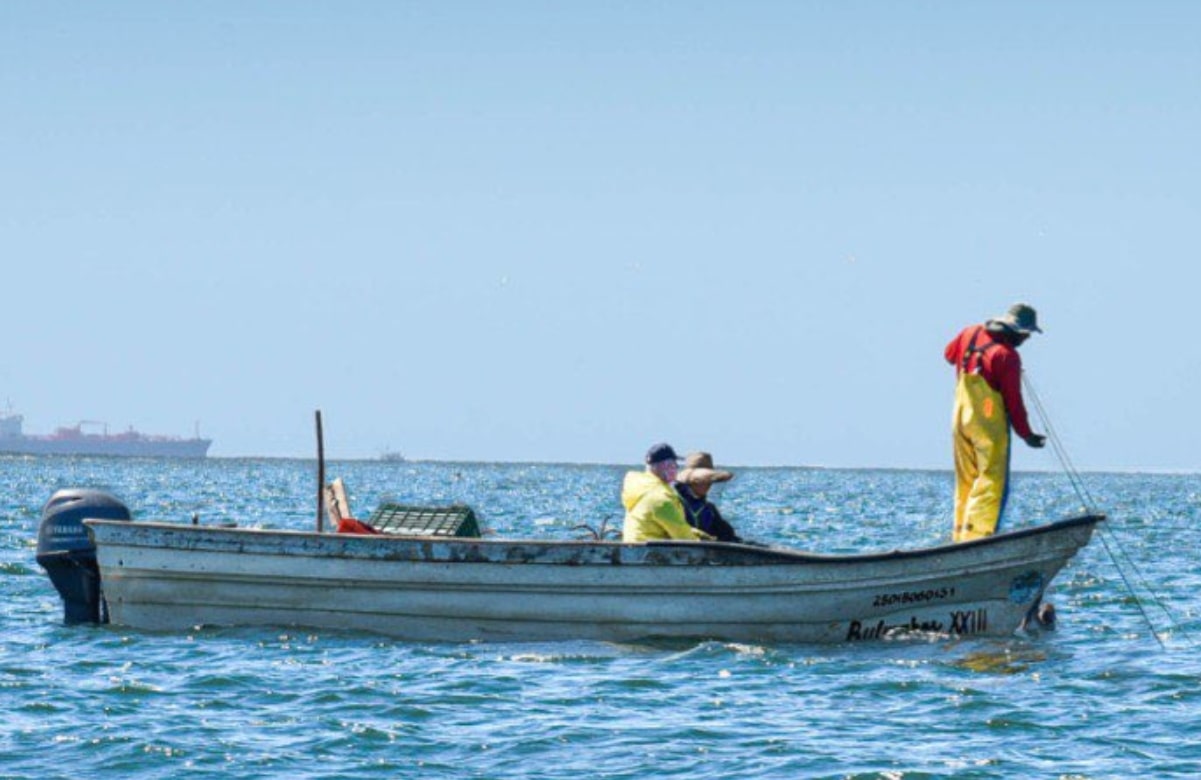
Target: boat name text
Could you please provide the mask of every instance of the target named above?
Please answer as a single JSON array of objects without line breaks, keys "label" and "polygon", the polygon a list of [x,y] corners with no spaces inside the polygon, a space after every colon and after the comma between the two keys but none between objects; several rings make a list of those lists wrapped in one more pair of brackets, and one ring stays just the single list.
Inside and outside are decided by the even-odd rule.
[{"label": "boat name text", "polygon": [[987,609],[982,609],[962,611],[951,611],[947,621],[932,619],[919,620],[915,615],[907,622],[891,624],[881,619],[873,625],[865,625],[856,619],[850,622],[845,641],[877,640],[895,634],[914,632],[942,633],[964,636],[985,633],[987,629]]}]

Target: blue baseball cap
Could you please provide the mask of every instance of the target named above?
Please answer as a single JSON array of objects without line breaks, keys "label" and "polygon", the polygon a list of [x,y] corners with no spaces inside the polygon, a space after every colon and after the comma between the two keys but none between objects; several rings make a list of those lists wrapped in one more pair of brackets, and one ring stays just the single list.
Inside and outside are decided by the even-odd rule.
[{"label": "blue baseball cap", "polygon": [[666,443],[657,443],[650,448],[646,455],[646,463],[650,465],[670,460],[678,461],[680,458],[672,447]]}]

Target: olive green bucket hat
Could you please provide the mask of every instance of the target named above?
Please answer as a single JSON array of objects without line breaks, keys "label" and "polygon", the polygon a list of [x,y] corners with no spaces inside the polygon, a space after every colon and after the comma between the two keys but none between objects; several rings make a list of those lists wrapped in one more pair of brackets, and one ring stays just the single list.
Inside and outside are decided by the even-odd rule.
[{"label": "olive green bucket hat", "polygon": [[1034,332],[1043,333],[1037,322],[1037,313],[1034,308],[1024,303],[1017,303],[1010,307],[1007,313],[990,321],[1016,332],[1029,335]]}]

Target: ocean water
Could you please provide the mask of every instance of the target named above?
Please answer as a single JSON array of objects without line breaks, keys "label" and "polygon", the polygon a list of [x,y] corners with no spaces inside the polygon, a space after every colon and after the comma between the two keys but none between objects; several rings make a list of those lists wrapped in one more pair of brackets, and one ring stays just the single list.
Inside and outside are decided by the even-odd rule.
[{"label": "ocean water", "polygon": [[[1054,581],[1049,596],[1061,616],[1058,630],[998,639],[912,640],[853,646],[749,645],[716,642],[648,643],[412,644],[361,634],[283,629],[205,629],[169,634],[63,624],[60,600],[34,560],[41,506],[60,487],[82,486],[108,489],[128,504],[137,519],[233,521],[243,526],[313,528],[317,472],[312,461],[216,459],[194,462],[58,458],[0,458],[0,612],[0,778],[659,778],[1195,777],[1201,774],[1201,596],[1201,476],[1085,474],[1086,490],[1111,519],[1106,528]],[[952,479],[948,472],[782,469],[743,469],[718,498],[725,514],[747,538],[824,552],[879,550],[937,543],[949,538]],[[620,525],[618,489],[623,467],[560,465],[332,462],[326,476],[345,478],[356,513],[364,516],[381,500],[471,504],[492,531],[505,535],[575,539],[581,523]],[[1081,504],[1063,474],[1017,474],[1007,524],[1016,527],[1073,514]]]}]

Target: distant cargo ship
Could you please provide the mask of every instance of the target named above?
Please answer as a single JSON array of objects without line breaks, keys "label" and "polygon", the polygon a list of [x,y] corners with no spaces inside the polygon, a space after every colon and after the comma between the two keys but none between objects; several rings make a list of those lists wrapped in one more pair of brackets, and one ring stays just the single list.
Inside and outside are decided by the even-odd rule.
[{"label": "distant cargo ship", "polygon": [[[213,440],[197,436],[192,438],[143,434],[131,428],[123,433],[109,434],[105,424],[85,421],[72,426],[58,428],[54,433],[46,435],[30,435],[23,432],[23,415],[10,413],[0,415],[0,454],[117,456],[138,457],[204,458]],[[101,432],[86,432],[85,426],[103,426]]]}]

